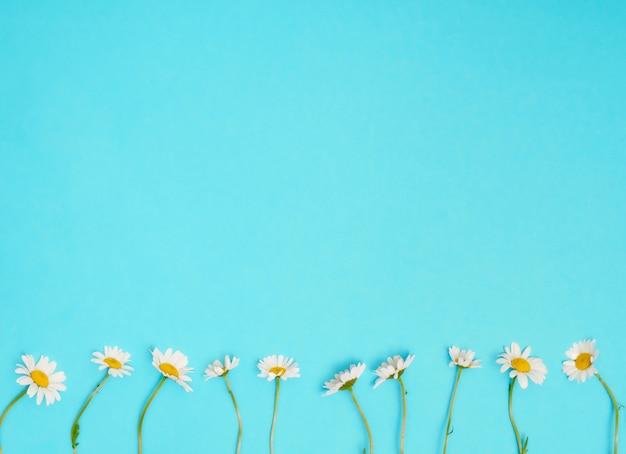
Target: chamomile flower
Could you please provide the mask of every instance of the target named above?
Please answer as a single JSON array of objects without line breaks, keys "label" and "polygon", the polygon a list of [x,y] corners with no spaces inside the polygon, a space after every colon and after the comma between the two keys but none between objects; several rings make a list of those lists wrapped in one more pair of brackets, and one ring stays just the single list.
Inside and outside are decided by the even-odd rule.
[{"label": "chamomile flower", "polygon": [[242,438],[242,422],[236,399],[232,390],[228,376],[229,372],[238,366],[240,359],[235,357],[231,360],[229,356],[225,356],[224,365],[219,360],[215,360],[212,364],[209,364],[205,371],[205,381],[217,377],[223,377],[229,393],[231,397],[237,417],[239,426],[238,431],[236,454],[240,453]]},{"label": "chamomile flower", "polygon": [[46,405],[51,405],[56,401],[60,401],[61,397],[58,391],[65,391],[66,387],[63,383],[66,378],[64,372],[60,371],[55,373],[56,366],[56,362],[50,361],[48,357],[42,355],[36,364],[32,355],[22,355],[22,360],[25,364],[17,364],[16,374],[23,375],[17,379],[17,383],[24,386],[28,386],[27,395],[31,398],[36,395],[36,401],[37,405],[41,404],[45,396],[46,401]]},{"label": "chamomile flower", "polygon": [[181,386],[187,393],[194,390],[186,383],[192,381],[191,377],[187,374],[193,370],[193,368],[186,367],[188,363],[188,357],[179,351],[173,352],[171,348],[168,348],[163,354],[157,347],[152,352],[153,358],[152,365],[164,376],[172,380]]},{"label": "chamomile flower", "polygon": [[585,339],[574,343],[570,349],[565,352],[569,360],[564,361],[562,370],[568,377],[569,381],[576,380],[579,384],[582,380],[583,384],[587,378],[591,377],[597,373],[594,363],[600,351],[595,348],[596,340]]},{"label": "chamomile flower", "polygon": [[125,352],[116,346],[112,347],[106,345],[104,348],[104,353],[97,351],[93,353],[94,358],[91,361],[99,365],[99,370],[107,369],[108,374],[114,377],[119,377],[123,378],[124,375],[130,375],[130,371],[135,370],[127,364],[130,360],[130,353]]},{"label": "chamomile flower", "polygon": [[275,393],[273,417],[270,432],[270,454],[274,452],[273,444],[278,404],[278,399],[280,388],[280,383],[290,378],[295,378],[300,377],[298,363],[292,358],[287,358],[282,355],[271,355],[260,360],[257,366],[260,371],[258,377],[267,378],[268,381],[275,380]]},{"label": "chamomile flower", "polygon": [[444,442],[443,454],[446,454],[449,435],[453,432],[451,430],[452,416],[455,399],[462,371],[466,369],[477,368],[481,367],[479,359],[474,360],[475,353],[471,350],[460,350],[457,346],[453,346],[449,347],[448,352],[451,360],[448,366],[457,368],[457,372],[455,381],[450,400],[450,404],[448,412],[448,418]]},{"label": "chamomile flower", "polygon": [[457,366],[463,368],[478,368],[482,367],[480,364],[481,360],[478,359],[474,360],[475,352],[471,350],[460,350],[457,346],[453,346],[449,347],[448,353],[451,359],[449,366],[452,367]]},{"label": "chamomile flower", "polygon": [[292,358],[288,358],[282,355],[272,355],[266,357],[259,361],[258,366],[260,372],[257,377],[267,378],[268,382],[274,379],[279,378],[284,381],[290,378],[295,378],[300,377],[298,363]]},{"label": "chamomile flower", "polygon": [[596,344],[596,340],[585,339],[574,343],[570,349],[565,353],[569,360],[564,361],[562,370],[568,377],[570,381],[575,379],[578,383],[583,382],[588,378],[595,375],[606,390],[612,402],[615,420],[614,427],[614,436],[613,440],[614,448],[614,453],[618,452],[619,413],[620,407],[611,389],[595,368],[594,364],[599,354],[599,350],[595,348]]},{"label": "chamomile flower", "polygon": [[375,381],[374,388],[375,389],[382,383],[390,379],[396,379],[400,385],[400,389],[402,404],[402,418],[400,436],[400,453],[404,453],[404,444],[406,424],[406,394],[404,384],[402,380],[402,375],[412,362],[416,355],[408,355],[404,360],[400,355],[396,355],[393,357],[388,357],[387,362],[383,362],[375,371],[375,373],[379,378]]},{"label": "chamomile flower", "polygon": [[366,365],[362,363],[350,365],[350,368],[335,374],[334,378],[324,384],[324,388],[328,390],[323,396],[327,396],[343,390],[350,390],[365,370]]},{"label": "chamomile flower", "polygon": [[404,359],[399,355],[395,355],[393,358],[389,357],[386,362],[384,362],[375,370],[375,374],[379,377],[375,382],[374,389],[378,387],[382,383],[387,380],[392,379],[398,380],[409,366],[415,357],[415,355],[408,355],[406,359]]},{"label": "chamomile flower", "polygon": [[231,370],[237,367],[239,364],[240,359],[237,357],[235,357],[231,360],[227,354],[225,357],[224,364],[217,359],[205,369],[205,380],[210,380],[208,379],[224,376]]},{"label": "chamomile flower", "polygon": [[528,345],[522,352],[518,343],[512,342],[510,348],[505,346],[505,352],[500,355],[496,362],[502,365],[500,372],[503,373],[510,368],[509,378],[518,378],[520,385],[523,389],[528,387],[528,377],[536,384],[541,385],[543,382],[548,371],[542,360],[536,357],[529,357],[531,349]]},{"label": "chamomile flower", "polygon": [[354,392],[353,387],[364,371],[366,366],[362,363],[351,364],[349,368],[340,372],[335,374],[334,378],[324,384],[324,388],[328,391],[322,396],[327,396],[338,392],[339,391],[349,391],[349,392],[356,407],[360,414],[367,432],[370,448],[370,454],[373,452],[373,440],[370,428],[364,413],[359,405]]}]

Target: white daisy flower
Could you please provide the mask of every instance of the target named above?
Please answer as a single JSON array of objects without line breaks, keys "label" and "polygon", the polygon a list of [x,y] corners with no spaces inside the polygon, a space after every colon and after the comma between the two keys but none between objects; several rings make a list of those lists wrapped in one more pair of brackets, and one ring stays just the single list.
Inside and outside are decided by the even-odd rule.
[{"label": "white daisy flower", "polygon": [[55,373],[56,362],[50,361],[48,357],[42,355],[36,364],[32,355],[22,355],[22,360],[25,364],[17,364],[16,373],[23,375],[16,380],[19,385],[28,386],[27,394],[31,398],[36,394],[36,402],[39,406],[45,396],[47,406],[61,399],[59,391],[66,391],[66,386],[62,383],[66,378],[64,372],[60,371]]},{"label": "white daisy flower", "polygon": [[585,339],[575,343],[570,349],[565,352],[569,360],[564,361],[562,370],[568,377],[570,381],[575,379],[578,383],[585,382],[587,378],[591,377],[597,373],[594,363],[600,351],[595,348],[596,340]]},{"label": "white daisy flower", "polygon": [[93,353],[94,358],[90,361],[100,365],[99,370],[108,369],[107,373],[115,377],[123,377],[125,375],[130,375],[130,371],[135,370],[130,366],[125,363],[130,362],[130,353],[125,352],[116,346],[112,347],[106,346],[104,348],[104,353],[97,351]]},{"label": "white daisy flower", "polygon": [[223,376],[227,374],[231,370],[237,367],[239,364],[240,359],[238,357],[234,357],[231,361],[230,357],[227,355],[225,356],[224,365],[218,360],[216,360],[205,369],[205,380],[209,380],[209,379]]},{"label": "white daisy flower", "polygon": [[528,387],[528,377],[536,384],[541,385],[548,371],[542,360],[536,357],[528,357],[531,351],[531,347],[526,347],[522,353],[519,344],[512,342],[511,347],[505,347],[505,352],[500,355],[496,362],[502,365],[500,372],[503,373],[509,369],[512,369],[509,374],[510,378],[518,377],[520,385],[523,389]]},{"label": "white daisy flower", "polygon": [[340,372],[335,375],[334,378],[324,384],[324,388],[328,390],[323,396],[327,396],[335,393],[339,391],[348,390],[354,385],[365,369],[366,365],[363,363],[359,363],[350,365],[349,369]]},{"label": "white daisy flower", "polygon": [[453,346],[449,347],[449,355],[451,359],[449,366],[452,367],[457,366],[463,368],[478,368],[482,367],[480,364],[481,360],[478,359],[474,360],[475,352],[471,350],[460,350],[457,346]]},{"label": "white daisy flower", "polygon": [[396,355],[392,358],[388,356],[387,362],[383,362],[375,371],[375,374],[379,377],[375,382],[374,389],[378,387],[380,384],[389,379],[398,379],[409,366],[415,357],[415,355],[408,355],[406,359],[403,359],[400,355]]},{"label": "white daisy flower", "polygon": [[191,377],[186,374],[194,370],[192,368],[186,367],[188,363],[188,358],[179,351],[173,352],[171,348],[166,349],[165,353],[161,353],[156,347],[152,352],[153,358],[153,366],[166,377],[171,379],[183,387],[186,392],[194,391],[186,382],[192,381]]},{"label": "white daisy flower", "polygon": [[278,377],[282,380],[286,380],[289,378],[295,378],[300,377],[298,363],[292,358],[287,358],[282,355],[272,355],[266,357],[259,361],[258,366],[260,372],[257,377],[267,377],[268,382]]}]

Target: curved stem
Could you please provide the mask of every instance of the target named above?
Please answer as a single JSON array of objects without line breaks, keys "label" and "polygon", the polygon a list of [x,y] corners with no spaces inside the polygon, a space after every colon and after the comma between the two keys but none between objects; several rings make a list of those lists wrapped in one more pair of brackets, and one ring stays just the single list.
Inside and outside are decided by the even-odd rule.
[{"label": "curved stem", "polygon": [[276,377],[275,381],[276,383],[275,397],[274,406],[273,416],[270,434],[270,454],[273,454],[274,452],[273,444],[275,427],[277,412],[278,405],[278,401],[280,386],[280,381],[281,381],[280,377]]},{"label": "curved stem", "polygon": [[165,382],[167,377],[163,376],[160,380],[158,384],[148,400],[141,414],[138,427],[138,453],[141,454],[142,452],[142,427],[144,418],[148,408],[156,395]]},{"label": "curved stem", "polygon": [[604,387],[609,395],[613,404],[615,413],[615,424],[614,447],[614,454],[618,454],[618,435],[619,413],[619,407],[613,393],[609,387],[606,383],[598,373],[595,373],[596,376]]},{"label": "curved stem", "polygon": [[457,365],[457,373],[456,378],[451,397],[448,415],[448,419],[447,424],[443,450],[443,454],[446,454],[448,439],[451,432],[450,431],[454,404],[458,386],[463,368]]},{"label": "curved stem", "polygon": [[[24,388],[8,405],[0,417],[0,428],[6,416],[12,407],[27,393],[28,387],[24,387]],[[0,445],[0,454],[2,453],[2,449]]]},{"label": "curved stem", "polygon": [[523,449],[521,440],[518,429],[515,422],[512,409],[513,393],[514,386],[517,379],[515,376],[511,381],[509,387],[509,416],[512,426],[514,430],[518,447],[519,454],[523,454]]},{"label": "curved stem", "polygon": [[360,406],[359,405],[355,395],[351,386],[349,389],[353,400],[363,420],[368,436],[370,447],[370,454],[374,453],[373,441],[371,432],[366,418]]},{"label": "curved stem", "polygon": [[240,452],[242,436],[242,422],[240,414],[237,403],[228,378],[227,375],[223,375],[229,393],[233,402],[234,407],[236,412],[239,427],[238,431],[237,446],[236,453],[239,454]]},{"label": "curved stem", "polygon": [[108,370],[103,379],[102,379],[88,398],[79,412],[72,426],[71,431],[71,441],[74,454],[76,454],[77,440],[79,433],[79,421],[82,415],[91,401],[100,390],[109,377]]},{"label": "curved stem", "polygon": [[406,429],[406,417],[407,413],[406,398],[406,393],[404,384],[400,376],[398,376],[398,381],[400,385],[401,389],[402,401],[402,422],[400,440],[400,451],[399,449],[400,454],[404,454],[404,444]]}]

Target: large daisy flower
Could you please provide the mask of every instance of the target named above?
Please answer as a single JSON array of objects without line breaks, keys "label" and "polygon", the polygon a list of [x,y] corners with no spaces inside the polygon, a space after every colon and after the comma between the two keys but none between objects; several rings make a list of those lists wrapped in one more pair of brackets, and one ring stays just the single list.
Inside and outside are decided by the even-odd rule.
[{"label": "large daisy flower", "polygon": [[225,357],[224,364],[218,360],[216,360],[205,369],[205,380],[209,380],[209,379],[223,376],[227,374],[231,370],[235,368],[239,365],[240,359],[237,357],[235,357],[231,360],[227,354]]},{"label": "large daisy flower", "polygon": [[505,346],[505,352],[500,355],[496,362],[502,365],[500,372],[503,373],[509,369],[512,369],[509,374],[510,378],[518,377],[520,385],[523,389],[528,387],[528,377],[536,384],[541,385],[548,371],[542,360],[536,357],[529,357],[531,349],[528,345],[522,352],[518,343],[512,342],[510,348]]},{"label": "large daisy flower", "polygon": [[166,349],[165,353],[161,353],[156,347],[152,352],[153,358],[152,364],[156,369],[166,377],[171,379],[180,385],[187,392],[193,391],[191,387],[186,383],[192,381],[191,377],[186,374],[194,370],[192,368],[186,367],[188,363],[188,358],[179,351],[173,352],[171,348]]},{"label": "large daisy flower", "polygon": [[348,390],[354,385],[365,369],[366,365],[363,363],[359,363],[350,365],[349,369],[340,372],[335,375],[334,378],[324,384],[324,388],[328,390],[323,396],[327,396],[335,393],[339,391]]},{"label": "large daisy flower", "polygon": [[383,362],[375,371],[375,374],[379,377],[375,382],[374,389],[378,387],[380,384],[389,379],[398,379],[410,365],[415,357],[415,355],[408,355],[404,360],[400,355],[396,355],[392,358],[388,356],[387,362]]},{"label": "large daisy flower", "polygon": [[570,381],[575,379],[578,383],[585,382],[587,378],[591,377],[597,373],[594,363],[600,351],[595,348],[596,340],[585,339],[573,344],[571,348],[565,353],[569,360],[564,361],[562,370],[568,377]]},{"label": "large daisy flower", "polygon": [[104,348],[104,353],[97,351],[93,353],[94,358],[91,361],[99,365],[99,370],[108,369],[107,373],[115,377],[122,377],[125,375],[130,375],[130,371],[135,370],[126,363],[130,362],[130,353],[125,352],[116,346],[112,347],[106,345]]},{"label": "large daisy flower", "polygon": [[482,367],[480,364],[481,360],[478,359],[474,360],[475,352],[471,350],[461,350],[456,346],[452,345],[448,350],[451,361],[448,366],[452,367],[457,366],[463,368],[478,368]]},{"label": "large daisy flower", "polygon": [[267,380],[270,381],[278,377],[282,380],[286,380],[289,378],[295,378],[300,377],[298,363],[292,358],[288,358],[281,355],[272,355],[266,357],[259,361],[258,366],[260,372],[257,377],[267,377]]},{"label": "large daisy flower", "polygon": [[17,383],[24,386],[28,386],[27,394],[31,398],[37,394],[36,401],[37,405],[41,404],[44,396],[46,400],[46,405],[50,405],[61,399],[59,391],[66,391],[66,386],[62,383],[66,378],[64,372],[60,371],[55,373],[56,365],[56,361],[49,361],[49,357],[41,355],[36,364],[32,355],[22,355],[22,360],[25,364],[17,364],[16,374],[24,375],[17,378]]}]

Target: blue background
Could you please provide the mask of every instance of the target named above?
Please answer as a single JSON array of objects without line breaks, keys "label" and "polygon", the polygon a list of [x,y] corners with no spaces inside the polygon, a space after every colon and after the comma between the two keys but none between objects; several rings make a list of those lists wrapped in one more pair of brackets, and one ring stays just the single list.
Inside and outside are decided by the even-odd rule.
[{"label": "blue background", "polygon": [[201,381],[205,365],[224,354],[241,356],[241,366],[230,375],[244,421],[243,453],[266,453],[274,385],[256,377],[256,362],[274,352],[293,356],[300,363],[302,378],[287,381],[282,388],[276,437],[276,453],[358,453],[368,439],[347,393],[321,398],[323,383],[352,362],[365,361],[369,369],[355,388],[371,424],[378,453],[396,453],[400,405],[397,383],[390,382],[373,391],[373,369],[389,355],[413,353],[418,357],[405,375],[409,410],[406,452],[440,452],[454,370],[447,367],[449,344],[475,349],[486,366],[463,374],[448,453],[517,452],[507,415],[507,380],[494,362],[503,345],[515,340],[543,358],[550,372],[544,385],[516,391],[516,415],[523,435],[529,435],[531,452],[609,453],[612,449],[611,404],[597,379],[583,385],[568,382],[560,370],[565,350],[580,337],[596,337],[601,354],[596,365],[621,402],[626,402],[624,347],[626,247],[626,120],[626,8],[622,2],[543,1],[203,2],[5,1],[0,2],[0,372],[0,401],[8,403],[20,390],[13,371],[22,353],[50,355],[67,374],[67,390],[51,408],[23,399],[10,413],[1,429],[5,454],[70,452],[69,429],[77,411],[102,375],[90,361],[92,351],[116,344],[133,354],[134,375],[108,382],[83,416],[79,453],[136,453],[136,426],[141,408],[160,377],[152,367],[149,349],[173,347],[187,353],[195,370],[192,394],[169,382],[150,408],[144,427],[144,453],[235,452],[236,420],[222,380]]}]

